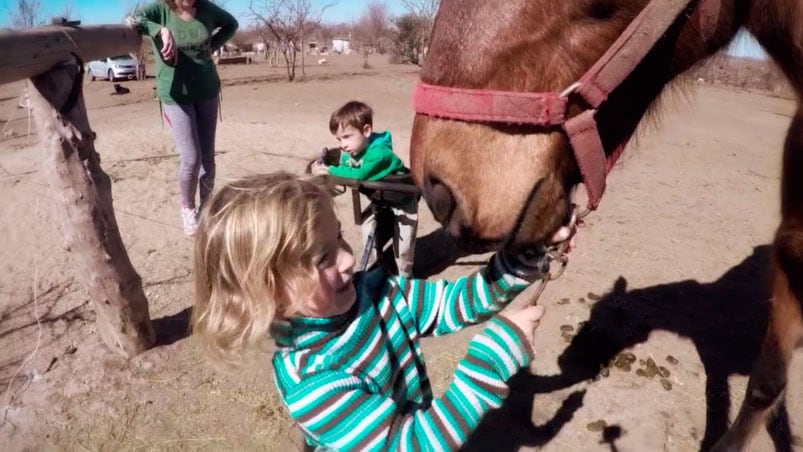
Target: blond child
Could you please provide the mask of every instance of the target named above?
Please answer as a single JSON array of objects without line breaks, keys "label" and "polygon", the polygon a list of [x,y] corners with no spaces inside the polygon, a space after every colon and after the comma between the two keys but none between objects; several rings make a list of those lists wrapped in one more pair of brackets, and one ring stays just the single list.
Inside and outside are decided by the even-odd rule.
[{"label": "blond child", "polygon": [[[490,409],[499,407],[508,393],[507,380],[533,360],[532,338],[544,309],[529,307],[492,317],[542,272],[519,257],[501,251],[492,258],[487,266],[468,276],[452,281],[428,281],[388,275],[382,269],[355,274],[352,252],[342,238],[332,199],[321,178],[306,179],[284,173],[249,177],[229,184],[214,195],[202,216],[196,238],[194,265],[196,301],[193,317],[193,332],[212,356],[227,362],[237,362],[270,333],[277,345],[272,361],[276,386],[291,416],[300,427],[309,445],[344,450],[393,450],[424,445],[438,449],[458,449]],[[447,334],[488,319],[487,327],[470,341],[466,356],[461,360],[444,395],[434,400],[419,341],[422,336]],[[563,227],[555,237],[567,239],[569,230]]]}]

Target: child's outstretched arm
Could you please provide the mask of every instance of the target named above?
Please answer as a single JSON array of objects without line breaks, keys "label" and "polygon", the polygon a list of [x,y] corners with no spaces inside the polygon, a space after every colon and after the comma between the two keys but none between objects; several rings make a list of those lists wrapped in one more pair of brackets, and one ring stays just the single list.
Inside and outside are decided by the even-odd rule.
[{"label": "child's outstretched arm", "polygon": [[400,278],[398,290],[390,294],[391,299],[403,318],[408,316],[415,324],[420,335],[430,335],[439,336],[457,331],[467,326],[485,321],[503,308],[517,295],[533,282],[542,277],[544,269],[526,264],[520,259],[500,252],[494,255],[486,266],[472,274],[453,281],[430,281]]},{"label": "child's outstretched arm", "polygon": [[374,151],[366,154],[363,158],[359,167],[351,167],[344,165],[331,166],[327,169],[331,175],[337,177],[361,180],[372,180],[378,175],[386,172],[393,162],[393,156],[391,151],[385,152]]},{"label": "child's outstretched arm", "polygon": [[[437,399],[426,409],[419,409],[369,390],[367,381],[347,373],[336,371],[324,371],[299,381],[282,372],[281,361],[273,361],[277,371],[277,382],[292,416],[306,433],[318,443],[339,450],[419,450],[425,443],[435,450],[456,450],[463,444],[489,410],[499,407],[508,393],[507,380],[521,369],[528,366],[533,356],[530,338],[518,325],[529,322],[533,328],[544,311],[539,308],[530,308],[532,315],[507,318],[502,317],[494,318],[469,344],[467,356],[461,360],[443,396]],[[400,380],[419,377],[406,373]]]}]

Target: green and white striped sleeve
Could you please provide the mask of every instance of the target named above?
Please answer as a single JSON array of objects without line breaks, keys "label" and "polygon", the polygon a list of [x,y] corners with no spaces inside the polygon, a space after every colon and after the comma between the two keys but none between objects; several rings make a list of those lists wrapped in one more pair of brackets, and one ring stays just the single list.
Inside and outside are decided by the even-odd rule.
[{"label": "green and white striped sleeve", "polygon": [[467,356],[460,361],[451,382],[442,397],[435,399],[430,407],[410,413],[403,413],[393,398],[369,392],[366,383],[358,377],[339,371],[322,372],[298,381],[281,378],[282,373],[277,371],[277,385],[291,415],[306,433],[318,445],[331,447],[336,450],[456,450],[461,446],[489,410],[499,407],[508,393],[507,380],[530,362],[533,356],[531,347],[520,330],[506,319],[496,318],[470,342]]},{"label": "green and white striped sleeve", "polygon": [[[468,276],[460,278],[451,282],[443,280],[433,282],[400,278],[399,283],[402,292],[394,295],[406,302],[420,334],[437,336],[455,332],[467,326],[485,321],[499,311],[542,273],[526,268],[513,268],[509,260],[504,258],[501,254],[495,254],[487,266]],[[392,300],[395,304],[400,300]]]}]

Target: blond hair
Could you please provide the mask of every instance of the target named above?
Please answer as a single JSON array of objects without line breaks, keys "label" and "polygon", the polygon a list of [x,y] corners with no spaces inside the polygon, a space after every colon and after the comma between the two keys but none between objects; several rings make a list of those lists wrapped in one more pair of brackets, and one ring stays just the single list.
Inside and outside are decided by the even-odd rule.
[{"label": "blond hair", "polygon": [[293,300],[289,299],[288,290],[303,294],[313,290],[318,281],[315,265],[322,251],[316,237],[319,232],[321,211],[333,208],[333,201],[321,178],[305,179],[285,172],[248,177],[229,183],[213,196],[204,210],[196,233],[194,258],[195,302],[192,322],[194,335],[199,339],[206,352],[220,364],[237,365],[266,338],[268,331],[276,315],[288,317],[297,312]]}]

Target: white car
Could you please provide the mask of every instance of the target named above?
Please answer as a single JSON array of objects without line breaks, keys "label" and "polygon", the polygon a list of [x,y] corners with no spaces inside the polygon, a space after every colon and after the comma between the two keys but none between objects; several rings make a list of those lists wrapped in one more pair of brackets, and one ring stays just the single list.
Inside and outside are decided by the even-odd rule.
[{"label": "white car", "polygon": [[137,70],[139,63],[136,58],[129,55],[121,55],[98,60],[94,60],[88,63],[86,71],[89,78],[93,81],[99,78],[105,78],[113,82],[119,79],[133,79],[137,78]]}]

